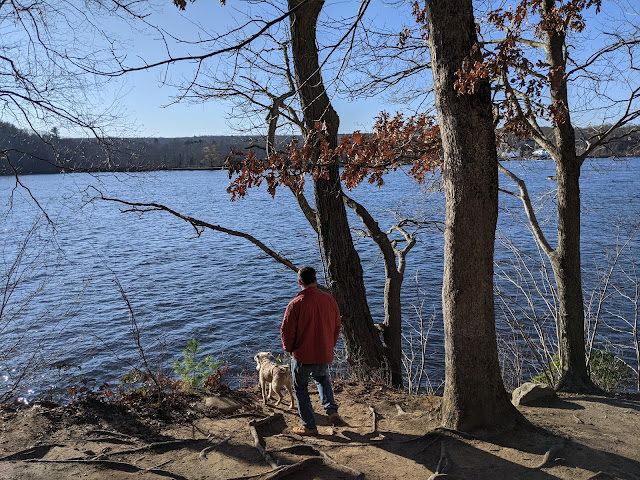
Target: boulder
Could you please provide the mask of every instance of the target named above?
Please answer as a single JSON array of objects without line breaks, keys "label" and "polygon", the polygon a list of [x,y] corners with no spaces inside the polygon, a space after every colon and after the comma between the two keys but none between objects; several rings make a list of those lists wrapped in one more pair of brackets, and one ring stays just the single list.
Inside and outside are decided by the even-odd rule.
[{"label": "boulder", "polygon": [[555,397],[555,390],[549,386],[527,382],[522,385],[512,392],[512,402],[515,406],[524,405],[536,405]]},{"label": "boulder", "polygon": [[225,414],[231,413],[239,409],[242,406],[235,401],[225,397],[211,396],[213,397],[205,397],[205,405],[210,408],[214,408]]}]

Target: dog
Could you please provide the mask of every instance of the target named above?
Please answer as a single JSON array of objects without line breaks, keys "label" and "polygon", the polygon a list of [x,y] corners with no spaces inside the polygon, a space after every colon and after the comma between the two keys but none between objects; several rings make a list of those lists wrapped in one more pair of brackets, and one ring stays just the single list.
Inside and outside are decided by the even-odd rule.
[{"label": "dog", "polygon": [[[276,406],[280,404],[284,396],[281,391],[282,387],[286,387],[290,396],[290,407],[292,410],[295,406],[292,384],[291,371],[290,366],[277,366],[268,359],[273,355],[269,352],[259,352],[253,357],[257,364],[256,370],[259,372],[259,380],[261,388],[263,401],[265,406],[274,391],[278,396]],[[268,396],[266,393],[267,385],[269,389]]]}]

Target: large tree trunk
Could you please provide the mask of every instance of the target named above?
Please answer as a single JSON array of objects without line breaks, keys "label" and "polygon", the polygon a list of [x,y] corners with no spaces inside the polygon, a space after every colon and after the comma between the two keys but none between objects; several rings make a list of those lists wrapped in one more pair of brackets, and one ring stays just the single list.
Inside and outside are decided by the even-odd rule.
[{"label": "large tree trunk", "polygon": [[[329,287],[340,307],[343,325],[342,334],[350,365],[356,369],[356,373],[363,373],[370,376],[388,373],[380,335],[374,325],[367,301],[360,260],[354,246],[343,200],[338,163],[329,168],[329,178],[320,178],[314,181],[315,208],[318,221],[318,234],[327,265]],[[316,22],[323,5],[324,0],[312,0],[307,2],[291,15],[291,28],[293,59],[297,85],[299,89],[305,124],[309,131],[314,130],[316,122],[324,122],[330,147],[336,148],[338,139],[339,118],[332,106],[323,84],[319,63],[316,39]],[[287,0],[290,9],[300,4],[303,0]]]},{"label": "large tree trunk", "polygon": [[477,40],[471,0],[426,0],[430,47],[437,108],[444,152],[443,176],[446,202],[443,293],[443,310],[445,337],[445,386],[442,423],[444,427],[462,431],[491,431],[510,427],[523,419],[510,401],[504,388],[497,353],[493,290],[493,257],[498,208],[497,159],[489,82],[477,82],[474,94],[458,95],[454,88],[456,74]]},{"label": "large tree trunk", "polygon": [[[576,155],[575,134],[570,118],[564,56],[565,33],[554,29],[547,33],[546,44],[546,51],[551,73],[549,81],[552,104],[557,115],[554,132],[557,149],[554,153],[553,158],[556,164],[556,175],[558,186],[558,223],[557,230],[558,240],[557,247],[550,256],[557,288],[559,308],[558,327],[558,341],[562,372],[557,386],[558,390],[575,392],[588,391],[597,389],[590,379],[586,367],[584,327],[584,310],[581,275],[580,240],[580,190],[579,183],[581,164]],[[550,12],[555,6],[555,0],[545,0],[542,7],[543,14]]]}]

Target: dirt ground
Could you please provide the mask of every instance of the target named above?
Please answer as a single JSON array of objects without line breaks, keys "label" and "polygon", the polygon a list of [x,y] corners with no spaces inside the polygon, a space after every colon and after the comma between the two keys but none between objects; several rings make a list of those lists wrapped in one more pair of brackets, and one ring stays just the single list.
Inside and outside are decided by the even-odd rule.
[{"label": "dirt ground", "polygon": [[[296,411],[273,406],[263,406],[257,388],[229,391],[222,400],[231,400],[237,407],[230,413],[221,413],[220,398],[205,403],[204,397],[192,396],[177,406],[147,404],[133,408],[93,401],[63,407],[44,402],[28,407],[4,406],[0,411],[2,422],[0,441],[0,479],[25,480],[96,479],[252,479],[331,480],[361,478],[373,480],[428,479],[438,470],[441,474],[432,478],[476,479],[640,479],[640,395],[601,396],[561,395],[542,406],[518,408],[534,426],[483,440],[437,429],[440,412],[440,397],[407,395],[378,386],[345,382],[335,384],[336,397],[348,426],[331,427],[325,414],[317,414],[320,436],[302,438],[291,433],[291,428],[300,424]],[[321,412],[317,393],[311,396],[317,412]]]}]

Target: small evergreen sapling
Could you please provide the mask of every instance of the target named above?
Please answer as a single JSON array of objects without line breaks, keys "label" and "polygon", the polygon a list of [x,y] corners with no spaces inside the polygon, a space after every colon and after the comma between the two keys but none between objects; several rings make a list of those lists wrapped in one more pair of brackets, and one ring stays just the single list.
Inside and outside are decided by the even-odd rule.
[{"label": "small evergreen sapling", "polygon": [[220,362],[213,359],[212,355],[206,355],[201,361],[199,358],[202,354],[202,350],[195,339],[190,339],[186,347],[182,352],[183,356],[181,360],[176,359],[173,361],[174,371],[187,388],[191,390],[200,390],[204,386],[208,378],[217,374],[220,366]]}]

